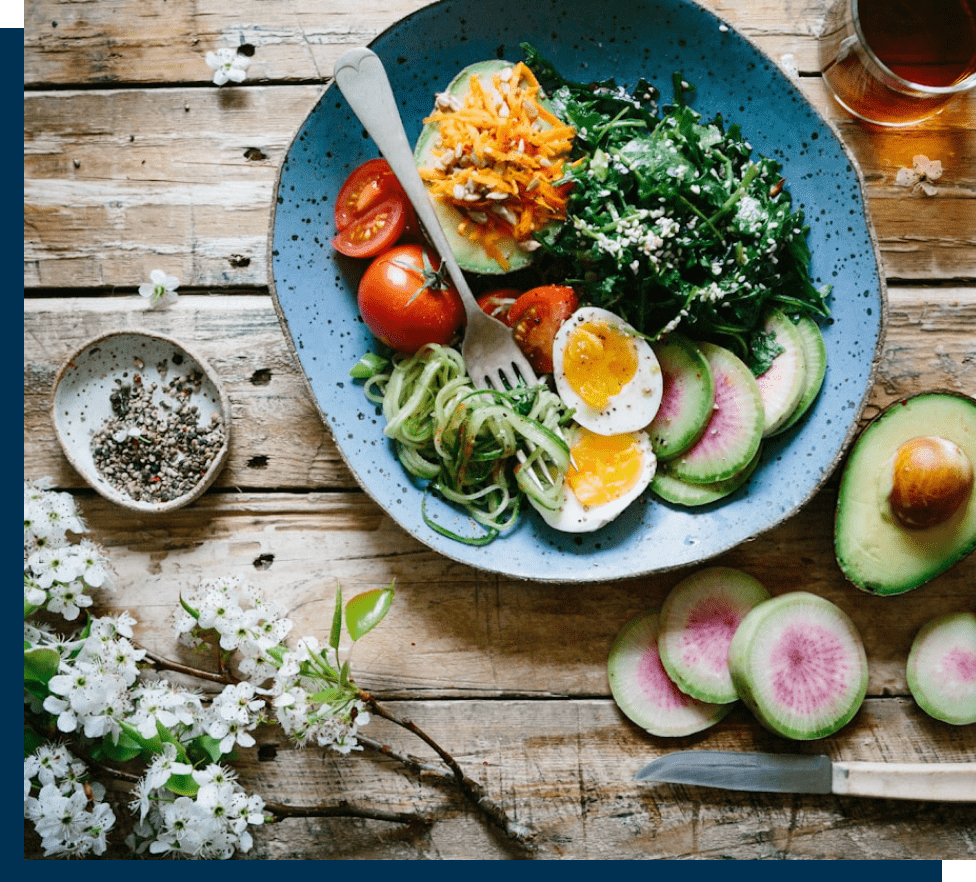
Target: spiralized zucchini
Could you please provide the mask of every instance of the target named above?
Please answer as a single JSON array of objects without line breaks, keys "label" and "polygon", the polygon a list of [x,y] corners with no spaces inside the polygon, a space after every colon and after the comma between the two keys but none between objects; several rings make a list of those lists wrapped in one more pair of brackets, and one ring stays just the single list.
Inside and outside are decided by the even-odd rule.
[{"label": "spiralized zucchini", "polygon": [[569,462],[569,448],[560,431],[572,416],[558,396],[542,384],[502,392],[476,389],[467,375],[459,351],[432,343],[411,356],[395,355],[389,361],[369,353],[350,374],[365,380],[364,392],[369,400],[381,405],[387,423],[384,434],[393,439],[398,459],[409,473],[428,482],[426,489],[461,507],[486,530],[482,538],[462,537],[430,519],[424,505],[423,519],[434,531],[469,544],[487,544],[517,521],[523,496],[527,495],[544,508],[555,509],[562,503],[564,478]]}]

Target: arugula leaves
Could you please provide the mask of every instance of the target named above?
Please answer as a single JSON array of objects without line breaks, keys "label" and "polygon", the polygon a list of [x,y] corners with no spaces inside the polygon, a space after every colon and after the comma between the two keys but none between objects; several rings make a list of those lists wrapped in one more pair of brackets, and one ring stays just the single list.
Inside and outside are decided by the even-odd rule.
[{"label": "arugula leaves", "polygon": [[538,235],[547,269],[578,289],[583,299],[614,312],[652,340],[676,328],[694,338],[711,340],[737,352],[758,376],[781,350],[761,328],[765,312],[774,305],[787,313],[828,317],[829,286],[817,290],[809,276],[808,228],[801,209],[794,211],[777,161],[754,156],[738,125],[726,125],[719,115],[708,121],[686,103],[693,87],[674,75],[674,103],[658,108],[659,91],[642,79],[629,93],[611,79],[587,84],[566,80],[533,47],[523,44],[526,61],[546,92],[555,115],[578,129],[567,179],[573,183],[566,222]]}]

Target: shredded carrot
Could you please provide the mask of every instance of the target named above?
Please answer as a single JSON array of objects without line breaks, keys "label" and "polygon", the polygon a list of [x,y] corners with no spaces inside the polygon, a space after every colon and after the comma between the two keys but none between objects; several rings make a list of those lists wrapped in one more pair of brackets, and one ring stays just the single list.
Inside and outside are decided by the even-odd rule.
[{"label": "shredded carrot", "polygon": [[437,109],[424,122],[437,124],[439,138],[434,150],[435,162],[419,171],[434,197],[458,208],[465,217],[457,232],[477,243],[507,271],[509,264],[498,244],[507,237],[523,244],[549,223],[565,219],[569,184],[561,183],[576,130],[563,123],[539,102],[540,85],[533,74],[521,61],[511,69],[511,76],[503,82],[501,72],[495,74],[490,89],[474,74],[462,107]]}]

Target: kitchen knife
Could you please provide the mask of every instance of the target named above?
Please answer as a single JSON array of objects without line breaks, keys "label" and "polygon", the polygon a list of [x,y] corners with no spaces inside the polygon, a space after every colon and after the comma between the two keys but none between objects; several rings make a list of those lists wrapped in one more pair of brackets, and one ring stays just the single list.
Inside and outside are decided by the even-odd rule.
[{"label": "kitchen knife", "polygon": [[833,761],[827,756],[715,751],[684,751],[662,755],[637,772],[634,780],[678,783],[757,792],[782,792],[812,794],[828,794],[954,802],[976,802],[976,763],[902,763]]}]

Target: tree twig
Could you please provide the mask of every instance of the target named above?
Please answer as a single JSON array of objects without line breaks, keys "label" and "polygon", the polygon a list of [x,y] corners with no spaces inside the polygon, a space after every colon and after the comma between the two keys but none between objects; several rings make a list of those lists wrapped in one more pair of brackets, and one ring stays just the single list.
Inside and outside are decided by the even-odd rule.
[{"label": "tree twig", "polygon": [[[455,759],[425,732],[410,719],[398,717],[379,704],[374,696],[361,690],[359,695],[372,713],[397,725],[413,734],[433,749],[449,769],[454,780],[464,796],[494,825],[500,829],[511,839],[526,849],[534,850],[535,832],[510,818],[504,808],[492,799],[480,784],[465,774]],[[388,748],[382,746],[382,752],[397,758],[400,756]],[[408,765],[416,766],[417,762],[410,758]]]},{"label": "tree twig", "polygon": [[[372,713],[410,732],[430,747],[447,767],[449,774],[439,767],[408,754],[402,753],[385,744],[359,734],[356,739],[363,745],[395,760],[416,773],[434,773],[452,779],[465,798],[494,825],[512,840],[525,849],[534,850],[535,832],[510,818],[504,808],[491,798],[479,783],[465,774],[453,756],[410,719],[399,717],[380,705],[373,694],[360,690],[358,695]],[[401,823],[421,823],[420,815],[400,813],[384,813],[379,810],[360,809],[346,804],[335,806],[306,807],[302,808],[277,805],[284,816],[343,816],[364,817]],[[146,656],[158,669],[171,671],[225,685],[236,681],[227,674],[215,674],[190,667],[146,650]],[[373,811],[371,815],[360,813]],[[268,808],[277,815],[277,810]]]},{"label": "tree twig", "polygon": [[225,685],[235,684],[237,680],[226,674],[214,673],[195,668],[167,658],[140,646],[145,653],[145,658],[152,662],[156,668],[182,674],[215,683]]},{"label": "tree twig", "polygon": [[277,822],[288,818],[308,818],[317,817],[356,818],[403,824],[413,827],[431,827],[432,821],[417,813],[389,811],[358,806],[343,802],[332,805],[300,806],[271,802],[264,802],[265,810],[271,813]]},{"label": "tree twig", "polygon": [[357,741],[366,747],[391,758],[417,773],[429,772],[444,776],[448,775],[442,767],[433,765],[411,755],[398,752],[391,747],[357,732]]}]

